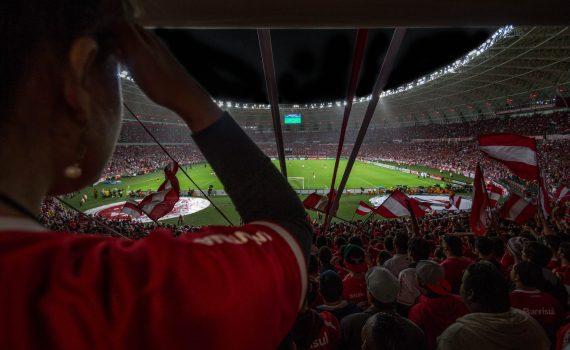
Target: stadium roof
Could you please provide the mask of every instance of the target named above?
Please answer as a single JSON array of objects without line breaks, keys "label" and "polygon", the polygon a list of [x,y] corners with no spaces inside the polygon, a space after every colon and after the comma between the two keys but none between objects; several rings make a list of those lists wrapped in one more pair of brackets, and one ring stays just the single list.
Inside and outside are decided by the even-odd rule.
[{"label": "stadium roof", "polygon": [[[412,125],[432,123],[446,123],[494,116],[496,112],[510,105],[545,104],[558,95],[567,95],[570,88],[570,29],[566,27],[514,27],[508,26],[500,29],[480,47],[440,70],[390,91],[384,92],[374,116],[371,128],[401,125]],[[342,119],[343,101],[327,101],[322,103],[307,105],[280,105],[281,114],[298,113],[303,114],[303,124],[300,128],[307,130],[336,129]],[[269,105],[255,105],[224,101],[217,101],[243,125],[262,130],[273,129]],[[133,82],[126,77],[123,81],[124,100],[139,114],[146,116],[168,116],[172,113],[156,105],[147,99]],[[358,129],[363,116],[369,96],[359,97],[353,107],[349,128]],[[285,131],[292,130],[288,126]]]},{"label": "stadium roof", "polygon": [[414,27],[488,26],[509,23],[521,25],[558,25],[567,24],[570,17],[570,9],[567,0],[524,1],[516,0],[488,0],[468,1],[446,0],[433,1],[417,0],[353,0],[348,2],[344,0],[297,0],[277,1],[255,0],[211,0],[207,1],[185,0],[141,0],[143,11],[142,23],[148,26],[230,28],[259,28],[263,27],[280,28],[301,27],[305,28],[376,27],[393,27],[397,26]]}]

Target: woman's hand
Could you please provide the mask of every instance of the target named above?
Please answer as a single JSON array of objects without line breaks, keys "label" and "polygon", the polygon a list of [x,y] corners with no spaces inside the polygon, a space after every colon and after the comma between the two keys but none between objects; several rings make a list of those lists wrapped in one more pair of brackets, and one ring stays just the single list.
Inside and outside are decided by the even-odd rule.
[{"label": "woman's hand", "polygon": [[124,23],[115,27],[114,33],[118,41],[118,55],[121,63],[125,65],[138,85],[148,97],[156,103],[174,111],[185,121],[194,133],[204,129],[213,123],[221,116],[222,112],[209,95],[188,73],[156,35],[135,24]]}]

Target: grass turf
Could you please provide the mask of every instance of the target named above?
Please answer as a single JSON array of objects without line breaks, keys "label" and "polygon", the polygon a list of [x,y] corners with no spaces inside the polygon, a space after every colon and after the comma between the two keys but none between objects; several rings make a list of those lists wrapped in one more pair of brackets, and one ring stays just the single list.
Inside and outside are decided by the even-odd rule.
[{"label": "grass turf", "polygon": [[[347,184],[347,188],[376,188],[380,187],[389,188],[405,185],[412,187],[427,186],[444,183],[431,179],[422,179],[414,175],[388,169],[357,161],[354,165],[352,172]],[[98,184],[98,186],[85,188],[80,192],[87,194],[88,200],[83,206],[79,207],[80,195],[74,197],[68,201],[80,210],[84,210],[115,202],[124,200],[124,198],[93,198],[93,188],[97,190],[119,188],[125,190],[156,190],[165,178],[162,170],[153,173],[133,177],[123,178],[119,184],[113,185]],[[287,169],[289,177],[304,177],[304,189],[327,189],[330,185],[335,160],[287,160]],[[195,182],[204,190],[210,185],[214,185],[214,189],[222,189],[222,185],[208,164],[199,164],[184,168]],[[224,220],[211,205],[206,209],[186,217],[185,222],[192,225],[225,224]],[[357,205],[360,200],[367,200],[371,197],[367,195],[344,195],[341,200],[339,211],[339,217],[346,219],[351,218]],[[214,203],[235,223],[239,223],[239,217],[229,197],[213,197]],[[180,170],[177,175],[180,182],[181,190],[184,194],[190,188],[195,188]],[[347,161],[341,160],[337,179],[337,186],[344,171]],[[302,188],[302,183],[297,180],[289,181],[293,187],[298,189]],[[169,223],[176,223],[176,219],[164,220]],[[255,169],[244,169],[248,171],[255,171]]]}]

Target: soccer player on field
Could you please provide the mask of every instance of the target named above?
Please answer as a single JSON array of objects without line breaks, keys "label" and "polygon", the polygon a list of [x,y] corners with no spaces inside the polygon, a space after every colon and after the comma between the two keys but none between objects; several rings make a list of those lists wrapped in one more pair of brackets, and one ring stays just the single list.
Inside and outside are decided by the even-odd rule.
[{"label": "soccer player on field", "polygon": [[[132,23],[129,3],[116,0],[73,0],[49,1],[0,1],[0,78],[0,162],[4,165],[0,177],[0,349],[275,349],[292,326],[304,299],[307,283],[306,264],[312,233],[303,208],[296,194],[268,159],[246,135],[228,114],[223,113],[153,34]],[[187,124],[197,145],[219,177],[246,225],[242,227],[213,227],[175,239],[172,233],[158,230],[145,239],[134,241],[97,235],[85,235],[47,231],[37,220],[43,197],[75,191],[95,182],[112,152],[120,130],[122,114],[119,64],[127,67],[139,86],[151,100],[177,113]]]}]

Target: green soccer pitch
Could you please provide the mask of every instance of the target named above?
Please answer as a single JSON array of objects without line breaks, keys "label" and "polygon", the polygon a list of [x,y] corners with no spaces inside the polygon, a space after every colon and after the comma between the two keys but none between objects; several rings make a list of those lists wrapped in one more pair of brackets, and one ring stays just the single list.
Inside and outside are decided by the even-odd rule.
[{"label": "green soccer pitch", "polygon": [[[347,189],[371,188],[405,186],[413,187],[424,186],[429,186],[437,184],[443,185],[443,182],[429,178],[423,179],[415,175],[388,169],[358,161],[354,165],[346,187]],[[335,160],[328,159],[324,160],[287,160],[287,176],[302,179],[289,179],[290,184],[297,189],[327,189],[330,185]],[[161,170],[152,173],[133,177],[122,178],[119,184],[113,185],[98,184],[94,187],[98,190],[118,188],[125,191],[148,190],[156,190],[164,180],[164,174]],[[216,189],[223,189],[220,181],[208,164],[197,164],[190,167],[184,168],[192,179],[205,191],[210,184]],[[220,216],[211,205],[204,210],[185,217],[185,223],[192,225],[226,224]],[[119,201],[124,201],[126,198],[93,198],[93,187],[88,187],[80,192],[88,195],[88,200],[83,206],[79,206],[79,195],[74,196],[69,202],[80,210],[84,210]],[[339,211],[339,216],[346,219],[350,219],[359,201],[363,200],[367,201],[371,197],[366,195],[344,195],[341,200]],[[239,223],[239,217],[228,197],[224,196],[213,197],[214,202],[235,223]],[[190,188],[196,189],[181,171],[178,171],[178,177],[182,194],[185,195]],[[343,174],[347,161],[341,160],[337,177],[337,187]],[[170,223],[176,223],[176,218],[164,221]],[[244,169],[244,171],[253,172],[256,169]],[[278,168],[278,160],[273,162]],[[263,187],[258,189],[263,192]]]}]

